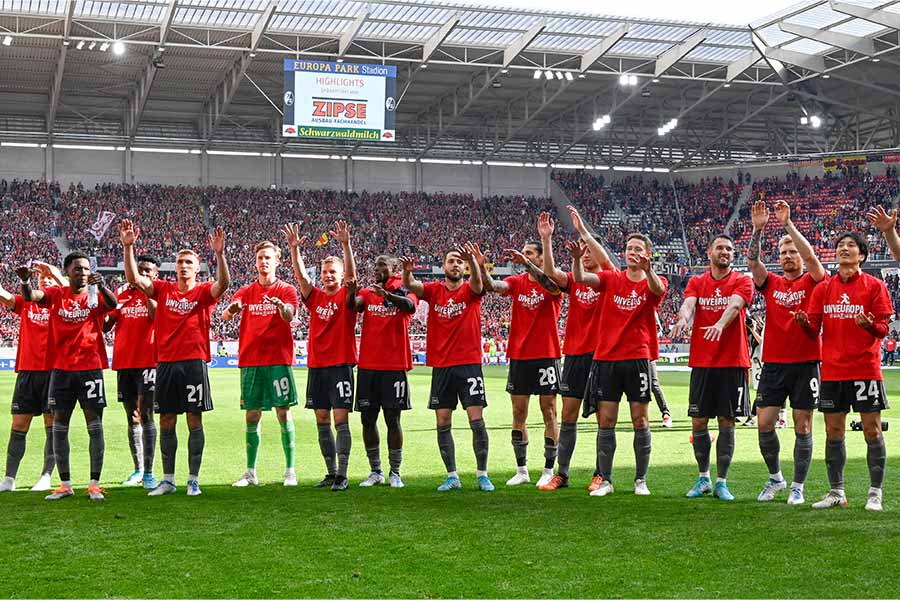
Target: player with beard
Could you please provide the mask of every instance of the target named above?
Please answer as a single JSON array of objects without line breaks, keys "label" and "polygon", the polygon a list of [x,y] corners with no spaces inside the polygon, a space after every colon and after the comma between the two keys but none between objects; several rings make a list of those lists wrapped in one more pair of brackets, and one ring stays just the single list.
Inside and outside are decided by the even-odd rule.
[{"label": "player with beard", "polygon": [[[568,209],[575,229],[584,240],[589,238],[597,243],[590,248],[599,248],[588,252],[587,241],[571,242],[566,244],[572,257],[572,272],[566,273],[556,268],[552,245],[552,236],[555,230],[555,224],[548,212],[541,213],[538,223],[538,230],[544,250],[542,270],[569,296],[568,311],[562,352],[565,357],[560,385],[562,400],[562,413],[558,445],[558,462],[557,473],[540,490],[552,491],[569,486],[569,467],[576,440],[578,417],[585,394],[594,352],[600,333],[600,313],[602,293],[575,279],[574,273],[578,262],[584,271],[594,274],[614,268],[602,246],[588,231],[576,209],[570,205]],[[589,489],[593,490],[600,476],[596,473]]]},{"label": "player with beard", "polygon": [[[435,411],[438,447],[447,472],[446,480],[436,489],[442,492],[462,488],[456,467],[455,446],[452,433],[452,414],[460,402],[467,413],[472,434],[478,487],[482,491],[493,491],[494,487],[488,476],[487,467],[489,441],[482,410],[487,406],[482,366],[481,331],[481,302],[483,291],[479,266],[474,259],[475,245],[468,242],[464,245],[446,253],[443,264],[445,280],[425,283],[416,280],[413,274],[415,262],[412,258],[402,258],[404,286],[429,305],[427,324],[427,365],[433,367],[429,407]],[[468,265],[470,273],[467,284],[463,279],[463,265]]]},{"label": "player with beard", "polygon": [[794,473],[787,504],[796,505],[804,503],[803,488],[813,453],[812,415],[819,397],[821,348],[819,338],[809,336],[794,319],[794,312],[806,310],[814,290],[827,274],[812,247],[791,221],[791,207],[783,200],[775,204],[775,216],[788,233],[779,242],[779,260],[784,275],[770,274],[760,260],[762,235],[769,219],[769,209],[764,201],[757,201],[752,207],[751,216],[753,229],[748,256],[748,264],[757,290],[764,294],[766,310],[762,344],[762,370],[760,374],[756,401],[758,416],[758,434],[760,451],[769,470],[769,478],[758,497],[759,502],[772,501],[787,485],[780,469],[780,445],[776,429],[780,411],[789,397],[793,413],[795,435],[794,454]]},{"label": "player with beard", "polygon": [[[748,371],[750,367],[749,347],[745,325],[747,308],[751,303],[753,292],[753,280],[733,270],[734,246],[732,238],[724,233],[713,237],[708,245],[709,270],[689,280],[678,319],[671,332],[673,338],[681,337],[693,318],[689,363],[691,370],[688,414],[692,420],[693,448],[699,471],[698,481],[686,495],[691,498],[700,497],[711,492],[721,500],[730,501],[735,498],[727,486],[727,474],[735,449],[735,417],[748,415]],[[716,448],[717,466],[717,480],[713,489],[709,469],[711,445],[708,423],[710,418],[717,418],[719,430]]]},{"label": "player with beard", "polygon": [[[116,291],[118,304],[115,310],[107,316],[104,326],[105,332],[115,328],[112,369],[117,372],[118,400],[124,407],[128,428],[128,439],[134,465],[134,472],[123,482],[122,486],[134,486],[143,485],[144,489],[152,490],[158,485],[153,474],[157,436],[157,430],[153,415],[154,395],[157,363],[153,324],[157,301],[148,298],[132,285],[126,283]],[[141,255],[136,258],[139,274],[152,280],[158,279],[159,260],[149,255]]]},{"label": "player with beard", "polygon": [[194,250],[184,249],[176,254],[176,282],[153,280],[139,273],[134,251],[134,244],[140,232],[129,219],[120,222],[120,239],[123,246],[126,280],[149,298],[157,301],[154,329],[156,338],[158,363],[154,405],[160,419],[160,450],[163,461],[163,481],[147,495],[158,496],[175,493],[175,470],[178,441],[176,431],[178,415],[185,414],[189,431],[188,446],[189,474],[187,488],[187,496],[200,496],[201,492],[198,479],[205,443],[202,419],[203,412],[213,410],[207,367],[210,357],[209,333],[211,315],[215,305],[230,285],[231,279],[225,255],[225,233],[220,227],[208,236],[209,247],[216,255],[216,278],[214,282],[197,282],[200,269],[200,257]]},{"label": "player with beard", "polygon": [[380,254],[375,260],[375,285],[359,290],[356,279],[347,279],[347,302],[351,309],[362,314],[362,323],[355,409],[361,412],[364,442],[371,472],[359,486],[368,487],[384,483],[385,479],[381,470],[380,443],[377,422],[379,412],[383,412],[387,431],[390,470],[389,479],[392,488],[405,487],[400,476],[403,441],[400,417],[402,411],[411,409],[410,395],[407,372],[413,368],[408,329],[411,318],[416,309],[418,298],[403,286],[396,258]]},{"label": "player with beard", "polygon": [[[300,250],[307,238],[300,236],[297,224],[286,224],[283,231],[290,247],[294,275],[299,284],[302,299],[310,314],[306,400],[306,408],[315,411],[320,450],[326,465],[326,476],[314,486],[338,491],[347,489],[347,472],[352,440],[348,420],[353,407],[354,380],[353,369],[357,362],[357,351],[355,333],[357,313],[348,307],[348,290],[343,284],[343,280],[355,280],[356,268],[351,245],[350,228],[345,221],[338,221],[330,235],[341,243],[343,258],[328,256],[322,260],[320,268],[321,288],[314,285],[307,272]],[[332,414],[335,427],[332,431]]]},{"label": "player with beard", "polygon": [[496,282],[485,267],[485,255],[476,247],[475,256],[479,266],[485,291],[511,297],[512,311],[507,352],[509,363],[507,391],[510,395],[512,407],[512,444],[517,465],[517,473],[506,482],[509,487],[531,482],[527,467],[528,434],[526,425],[530,395],[538,395],[544,423],[545,461],[542,474],[537,483],[538,487],[545,485],[552,479],[557,453],[558,434],[556,397],[559,391],[560,371],[559,367],[560,351],[558,327],[562,296],[559,286],[542,271],[544,247],[540,241],[527,241],[521,250],[504,249],[504,258],[525,268],[525,272]]},{"label": "player with beard", "polygon": [[862,265],[868,257],[868,245],[863,236],[855,232],[844,232],[838,236],[836,251],[838,266],[837,273],[815,289],[806,312],[796,311],[796,319],[811,337],[818,337],[821,329],[822,362],[819,410],[824,413],[826,432],[825,462],[831,489],[822,500],[812,505],[814,510],[847,505],[843,474],[846,459],[845,434],[847,413],[852,409],[859,413],[867,446],[867,458],[870,480],[866,510],[881,512],[883,503],[882,487],[886,461],[886,451],[881,424],[881,411],[889,408],[882,375],[880,349],[881,341],[887,334],[893,310],[890,297],[884,282],[862,271]]},{"label": "player with beard", "polygon": [[[102,413],[106,405],[103,371],[108,365],[103,336],[103,316],[116,307],[116,297],[105,285],[101,276],[91,272],[89,258],[81,252],[71,252],[64,260],[64,269],[69,285],[33,290],[30,284],[31,270],[27,267],[19,267],[16,272],[22,282],[22,296],[25,302],[34,302],[49,309],[49,332],[47,346],[46,367],[52,369],[49,383],[48,404],[53,412],[53,448],[62,485],[45,499],[57,500],[73,495],[70,470],[69,424],[76,405],[80,404],[86,421],[89,439],[90,475],[88,493],[90,500],[104,500],[104,491],[99,487],[105,448],[102,425]],[[98,298],[95,306],[88,289],[89,285],[97,285]]]},{"label": "player with beard", "polygon": [[[12,420],[10,438],[8,444],[5,478],[0,482],[0,492],[15,491],[15,481],[20,463],[25,453],[27,436],[33,417],[43,415],[45,432],[44,461],[40,478],[30,491],[49,491],[51,487],[51,476],[55,463],[53,444],[53,416],[48,404],[48,395],[50,371],[46,369],[49,328],[49,309],[32,302],[26,302],[21,295],[13,295],[0,286],[0,304],[19,315],[20,321],[16,360],[16,381],[11,404]],[[38,279],[39,290],[43,290],[51,286],[68,286],[67,282],[57,268],[42,262],[33,261],[32,268]]]},{"label": "player with beard", "polygon": [[241,488],[258,485],[256,467],[260,441],[260,423],[263,412],[274,408],[281,432],[281,443],[285,458],[284,487],[296,487],[298,483],[294,466],[295,442],[295,430],[290,408],[297,404],[296,386],[293,375],[294,341],[291,325],[298,304],[297,289],[277,277],[277,269],[281,262],[281,250],[271,241],[262,241],[254,247],[257,281],[240,288],[222,314],[223,321],[228,321],[241,314],[238,355],[241,387],[241,407],[245,412],[246,470],[243,476],[231,485]]}]

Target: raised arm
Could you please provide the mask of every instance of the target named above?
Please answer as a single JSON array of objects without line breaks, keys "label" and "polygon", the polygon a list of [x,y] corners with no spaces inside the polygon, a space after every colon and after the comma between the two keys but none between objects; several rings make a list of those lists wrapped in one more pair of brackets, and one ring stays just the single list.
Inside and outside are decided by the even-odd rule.
[{"label": "raised arm", "polygon": [[[781,200],[776,203],[775,211],[776,217],[783,226],[793,242],[799,253],[811,277],[817,282],[821,281],[825,278],[826,272],[824,267],[818,259],[812,246],[801,232],[796,228],[791,219],[791,206],[786,202]],[[897,231],[893,231],[895,237]]]},{"label": "raised arm", "polygon": [[213,233],[208,236],[210,248],[213,250],[216,256],[216,280],[213,284],[210,292],[213,298],[217,299],[221,297],[229,287],[231,283],[231,277],[227,261],[225,257],[225,234],[222,227],[217,227]]},{"label": "raised arm", "polygon": [[866,217],[875,227],[881,231],[887,243],[894,260],[900,261],[900,237],[896,230],[896,224],[898,216],[896,208],[887,213],[884,208],[880,206],[876,206],[867,213]]},{"label": "raised arm", "polygon": [[375,294],[396,307],[402,312],[411,313],[415,312],[415,305],[413,301],[405,295],[401,295],[387,290],[380,284],[376,284],[372,286],[372,288]]},{"label": "raised arm", "polygon": [[556,268],[552,242],[552,236],[555,230],[555,223],[551,216],[546,212],[542,212],[538,219],[537,228],[543,248],[543,273],[550,277],[560,288],[564,288],[567,284],[568,280],[566,273]]},{"label": "raised arm", "polygon": [[499,280],[494,280],[486,266],[486,254],[481,251],[479,245],[475,242],[472,246],[473,258],[478,263],[480,276],[482,283],[484,292],[493,292],[501,295],[505,295],[509,293],[509,286],[505,281]]},{"label": "raised arm", "polygon": [[345,280],[345,285],[347,289],[347,305],[349,309],[358,312],[362,312],[364,308],[364,301],[358,294],[359,289],[357,281],[355,279]]},{"label": "raised arm", "polygon": [[573,205],[568,205],[567,208],[575,228],[579,235],[581,240],[586,244],[588,250],[591,254],[597,264],[604,270],[611,270],[616,269],[609,256],[603,247],[591,233],[588,229],[577,209]]},{"label": "raised arm", "polygon": [[753,227],[748,254],[748,266],[752,275],[754,283],[758,288],[764,285],[768,276],[767,269],[760,260],[761,248],[761,241],[765,227],[769,219],[769,212],[765,201],[759,200],[752,205],[751,210],[751,218]]},{"label": "raised arm", "polygon": [[657,296],[662,296],[666,290],[661,278],[654,271],[651,259],[649,257],[639,256],[639,267],[644,271],[647,276],[649,290]]},{"label": "raised arm", "polygon": [[482,280],[481,269],[474,256],[474,252],[475,248],[473,242],[467,241],[457,251],[469,267],[470,273],[468,283],[473,293],[480,296],[484,293],[484,288]]},{"label": "raised arm", "polygon": [[344,264],[344,279],[356,279],[357,275],[355,260],[351,245],[351,228],[344,220],[340,220],[335,223],[335,229],[328,233],[341,242]]},{"label": "raised arm", "polygon": [[120,240],[123,246],[123,252],[124,256],[123,260],[126,280],[137,289],[144,293],[148,297],[153,297],[156,293],[151,279],[139,273],[134,251],[134,243],[139,238],[140,232],[138,228],[134,227],[133,222],[128,219],[124,219],[120,222],[119,229]]},{"label": "raised arm", "polygon": [[32,272],[30,268],[26,266],[20,266],[15,271],[21,282],[21,291],[23,298],[26,302],[34,302],[39,303],[44,299],[45,295],[43,291],[33,289],[30,283]]},{"label": "raised arm", "polygon": [[65,287],[69,285],[68,279],[63,275],[59,268],[54,265],[40,261],[36,261],[32,260],[32,268],[38,275],[52,279],[58,286]]},{"label": "raised arm", "polygon": [[582,258],[587,249],[585,243],[580,241],[566,241],[566,247],[572,257],[572,273],[575,281],[596,289],[600,288],[600,279],[596,274],[584,271],[582,262]]},{"label": "raised arm", "polygon": [[549,276],[541,270],[523,254],[519,251],[514,249],[505,249],[504,254],[506,258],[516,264],[524,267],[525,271],[529,273],[542,288],[554,295],[558,295],[562,292],[560,286]]},{"label": "raised arm", "polygon": [[15,307],[15,296],[9,292],[4,288],[0,284],[0,304],[11,310]]},{"label": "raised arm", "polygon": [[424,284],[415,278],[413,272],[415,265],[415,260],[410,257],[400,257],[400,262],[402,269],[402,275],[403,285],[418,297],[422,298],[424,294]]},{"label": "raised arm", "polygon": [[[306,243],[307,237],[299,235],[299,226],[294,223],[290,223],[283,226],[282,231],[288,244],[290,253],[292,266],[295,278],[299,284],[300,288],[300,292],[303,299],[308,298],[313,289],[313,283],[307,272],[304,261],[300,253],[300,246]],[[345,273],[347,263],[345,259]]]},{"label": "raised arm", "polygon": [[107,309],[112,310],[117,306],[118,301],[114,293],[106,285],[103,277],[98,273],[91,273],[88,279],[88,285],[97,285],[99,295]]},{"label": "raised arm", "polygon": [[694,316],[697,303],[697,297],[691,296],[685,298],[678,312],[678,319],[671,329],[670,334],[671,338],[678,338],[682,336],[689,326]]}]

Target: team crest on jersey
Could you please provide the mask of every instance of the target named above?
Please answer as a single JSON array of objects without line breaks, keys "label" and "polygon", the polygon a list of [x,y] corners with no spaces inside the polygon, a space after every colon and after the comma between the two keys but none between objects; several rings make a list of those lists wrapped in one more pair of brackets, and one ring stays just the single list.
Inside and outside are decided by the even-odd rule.
[{"label": "team crest on jersey", "polygon": [[831,318],[842,319],[855,318],[856,315],[864,312],[864,307],[860,304],[852,304],[849,295],[843,292],[837,304],[825,304],[823,313]]},{"label": "team crest on jersey", "polygon": [[579,303],[585,306],[592,306],[597,303],[602,294],[589,287],[585,287],[583,288],[579,288],[575,290],[575,296]]},{"label": "team crest on jersey", "polygon": [[536,310],[544,300],[544,295],[539,293],[536,289],[532,289],[529,294],[519,294],[517,301],[525,307],[532,310]]},{"label": "team crest on jersey", "polygon": [[166,301],[165,306],[172,312],[183,316],[191,313],[198,304],[198,301],[190,301],[186,299],[177,299],[169,297]]},{"label": "team crest on jersey", "polygon": [[317,306],[315,310],[317,316],[322,320],[327,322],[332,318],[337,311],[338,307],[336,303],[330,300],[326,305],[322,306]]},{"label": "team crest on jersey", "polygon": [[792,291],[785,291],[777,290],[773,292],[772,296],[777,305],[787,308],[793,308],[799,306],[806,299],[806,292],[805,288],[800,290]]},{"label": "team crest on jersey", "polygon": [[637,294],[636,290],[632,290],[628,296],[613,295],[613,299],[617,307],[622,310],[631,312],[639,308],[646,299],[646,294]]},{"label": "team crest on jersey", "polygon": [[698,298],[698,302],[702,308],[703,308],[715,311],[724,311],[729,302],[729,297],[723,296],[720,289],[716,288],[712,297],[702,297]]},{"label": "team crest on jersey", "polygon": [[452,298],[448,300],[446,305],[442,306],[437,304],[433,305],[433,309],[438,315],[447,319],[452,319],[458,317],[463,314],[467,306],[466,302],[455,302]]}]

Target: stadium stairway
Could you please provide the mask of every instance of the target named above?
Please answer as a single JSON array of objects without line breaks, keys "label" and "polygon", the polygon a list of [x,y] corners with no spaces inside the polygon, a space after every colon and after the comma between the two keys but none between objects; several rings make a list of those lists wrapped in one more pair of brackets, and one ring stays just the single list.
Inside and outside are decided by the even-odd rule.
[{"label": "stadium stairway", "polygon": [[[65,234],[61,227],[56,236],[52,237],[61,257],[65,257],[72,250],[69,242],[65,235]],[[55,224],[59,222],[60,211],[52,211],[52,220]]]},{"label": "stadium stairway", "polygon": [[730,233],[733,224],[739,217],[741,209],[749,200],[753,190],[753,185],[743,185],[738,201],[735,205],[732,213],[726,225],[725,230],[726,233]]},{"label": "stadium stairway", "polygon": [[[555,180],[551,178],[550,183],[550,197],[553,202],[556,209],[559,221],[566,226],[569,231],[575,231],[571,218],[565,206],[576,204],[569,199],[565,191]],[[602,243],[607,253],[610,257],[612,261],[617,267],[621,267],[618,257],[618,253],[611,249],[605,239]],[[621,209],[617,204],[616,208],[617,214],[615,218],[621,222],[625,215]]]}]

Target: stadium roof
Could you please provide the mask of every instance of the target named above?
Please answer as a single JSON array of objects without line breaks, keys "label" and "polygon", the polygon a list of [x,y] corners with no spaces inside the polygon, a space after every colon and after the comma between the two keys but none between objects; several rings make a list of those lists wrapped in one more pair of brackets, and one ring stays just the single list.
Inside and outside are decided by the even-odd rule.
[{"label": "stadium roof", "polygon": [[[252,146],[263,151],[318,151],[422,157],[670,167],[900,145],[900,0],[808,1],[748,26],[640,19],[569,12],[550,12],[444,2],[384,0],[369,3],[351,0],[0,0],[0,37],[11,36],[10,45],[0,45],[0,141],[70,141],[221,148]],[[284,57],[395,64],[398,68],[397,142],[391,144],[285,141],[279,137]],[[823,120],[819,129],[798,124],[801,115]],[[661,136],[657,128],[676,118],[678,127]],[[610,124],[596,132],[591,124],[608,113]],[[636,85],[620,86],[621,74],[635,75]],[[126,53],[115,56],[110,44],[124,42]],[[559,73],[551,79],[534,77],[537,70]]]}]

